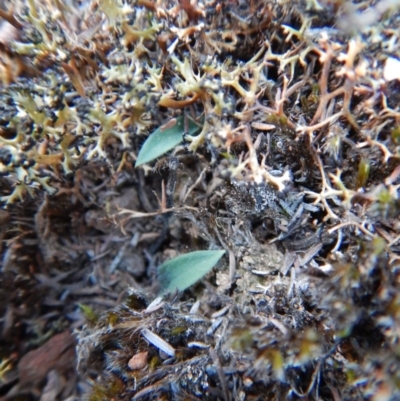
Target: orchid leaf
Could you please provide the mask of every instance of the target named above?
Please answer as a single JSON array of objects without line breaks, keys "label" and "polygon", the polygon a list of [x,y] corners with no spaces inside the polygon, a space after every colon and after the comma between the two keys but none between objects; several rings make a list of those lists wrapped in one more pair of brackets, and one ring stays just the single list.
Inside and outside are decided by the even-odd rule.
[{"label": "orchid leaf", "polygon": [[[162,126],[155,130],[145,141],[138,155],[135,166],[136,167],[150,162],[169,151],[178,145],[183,141],[184,131],[184,116],[176,117],[176,122],[173,126],[169,127]],[[188,130],[187,134],[191,135],[195,134],[202,128],[190,119],[188,119]]]},{"label": "orchid leaf", "polygon": [[174,291],[177,289],[183,291],[195,283],[203,277],[213,268],[223,255],[226,252],[222,250],[216,251],[208,250],[210,251],[196,251],[181,255],[173,259],[166,262],[159,267],[158,275],[161,286],[161,294]]}]

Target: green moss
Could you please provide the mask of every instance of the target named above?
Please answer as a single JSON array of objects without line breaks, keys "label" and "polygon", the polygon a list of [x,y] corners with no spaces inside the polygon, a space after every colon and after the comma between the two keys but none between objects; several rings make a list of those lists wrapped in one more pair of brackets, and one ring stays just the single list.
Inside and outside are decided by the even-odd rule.
[{"label": "green moss", "polygon": [[366,184],[368,180],[370,171],[370,162],[367,158],[362,157],[359,163],[358,170],[356,178],[356,189],[363,188]]},{"label": "green moss", "polygon": [[98,323],[99,319],[99,317],[97,313],[89,306],[83,304],[79,304],[79,306],[83,313],[86,319],[90,324],[94,325]]},{"label": "green moss", "polygon": [[147,306],[147,302],[143,296],[136,294],[132,294],[127,296],[125,300],[125,304],[130,308],[135,310],[140,311],[146,308]]},{"label": "green moss", "polygon": [[252,347],[254,339],[251,330],[250,330],[246,328],[238,328],[234,330],[233,331],[231,335],[232,345],[232,347],[236,350],[241,351],[245,351]]},{"label": "green moss", "polygon": [[109,325],[114,326],[119,321],[119,317],[117,313],[115,312],[108,312],[107,317],[107,322]]},{"label": "green moss", "polygon": [[149,364],[149,369],[152,371],[156,369],[157,367],[161,365],[161,361],[159,357],[157,356],[153,356],[150,361]]},{"label": "green moss", "polygon": [[174,327],[170,332],[170,336],[176,336],[181,334],[185,332],[188,328],[185,326],[176,326],[178,327]]},{"label": "green moss", "polygon": [[93,388],[89,397],[89,401],[109,401],[114,399],[118,399],[119,396],[124,389],[124,385],[123,381],[115,377],[107,386],[104,386],[96,384]]},{"label": "green moss", "polygon": [[391,132],[391,138],[394,145],[399,146],[400,146],[400,127],[395,127]]}]

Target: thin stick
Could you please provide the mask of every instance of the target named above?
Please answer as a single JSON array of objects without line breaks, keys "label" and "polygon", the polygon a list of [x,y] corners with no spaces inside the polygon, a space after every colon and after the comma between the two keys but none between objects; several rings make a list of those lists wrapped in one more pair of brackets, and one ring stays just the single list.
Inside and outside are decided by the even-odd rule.
[{"label": "thin stick", "polygon": [[341,111],[333,115],[328,118],[317,124],[306,127],[300,127],[299,126],[298,131],[302,132],[302,133],[315,131],[334,121],[343,115],[343,111]]},{"label": "thin stick", "polygon": [[375,235],[369,231],[364,227],[360,224],[355,222],[344,222],[346,223],[341,223],[327,230],[330,234],[337,230],[347,226],[355,226],[363,232],[363,233],[372,238],[375,238]]},{"label": "thin stick", "polygon": [[230,401],[230,397],[227,384],[225,379],[225,375],[222,368],[221,364],[216,352],[215,352],[214,348],[210,348],[209,351],[210,356],[217,370],[218,375],[223,392],[223,394],[225,401]]}]

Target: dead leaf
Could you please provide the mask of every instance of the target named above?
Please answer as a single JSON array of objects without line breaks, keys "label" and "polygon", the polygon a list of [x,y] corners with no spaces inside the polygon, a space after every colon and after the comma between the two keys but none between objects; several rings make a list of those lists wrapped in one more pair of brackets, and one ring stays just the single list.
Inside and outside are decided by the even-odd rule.
[{"label": "dead leaf", "polygon": [[147,363],[147,359],[148,353],[146,350],[145,352],[141,352],[135,355],[130,359],[128,363],[128,367],[132,370],[139,370],[143,369],[146,365]]},{"label": "dead leaf", "polygon": [[65,371],[74,367],[75,363],[75,339],[68,330],[54,336],[39,348],[29,352],[22,357],[18,364],[20,387],[27,386],[38,383],[46,378],[46,377],[51,370]]},{"label": "dead leaf", "polygon": [[47,382],[44,388],[43,389],[40,401],[51,401],[55,400],[57,396],[60,392],[62,389],[62,381],[59,375],[56,371],[52,370],[47,376]]},{"label": "dead leaf", "polygon": [[188,16],[189,20],[195,22],[193,23],[197,23],[199,17],[204,17],[205,15],[204,11],[199,7],[198,8],[197,4],[193,4],[188,0],[178,0],[180,8],[185,11]]},{"label": "dead leaf", "polygon": [[71,59],[70,64],[68,64],[64,62],[61,63],[61,65],[69,77],[75,89],[76,89],[80,96],[85,97],[86,97],[85,88],[80,74],[78,69],[76,68],[75,63],[73,59]]}]

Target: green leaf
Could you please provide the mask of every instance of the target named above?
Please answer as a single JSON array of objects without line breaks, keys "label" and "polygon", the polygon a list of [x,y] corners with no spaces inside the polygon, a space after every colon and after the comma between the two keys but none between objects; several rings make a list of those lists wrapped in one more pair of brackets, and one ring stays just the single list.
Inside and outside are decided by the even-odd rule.
[{"label": "green leaf", "polygon": [[78,305],[79,307],[82,311],[87,321],[93,324],[95,324],[98,322],[99,318],[98,314],[89,306],[82,304],[79,303]]},{"label": "green leaf", "polygon": [[[136,167],[149,162],[164,154],[179,144],[183,141],[184,127],[184,117],[182,116],[176,118],[176,124],[170,128],[163,129],[160,127],[153,132],[145,141],[138,155],[135,166]],[[189,118],[188,130],[187,134],[192,135],[196,134],[201,128],[190,119]]]},{"label": "green leaf", "polygon": [[181,255],[171,260],[166,262],[160,266],[158,271],[159,281],[161,285],[161,289],[160,293],[163,294],[167,292],[171,292],[176,290],[183,291],[199,280],[213,268],[226,251],[221,250],[219,251],[196,251]]}]

